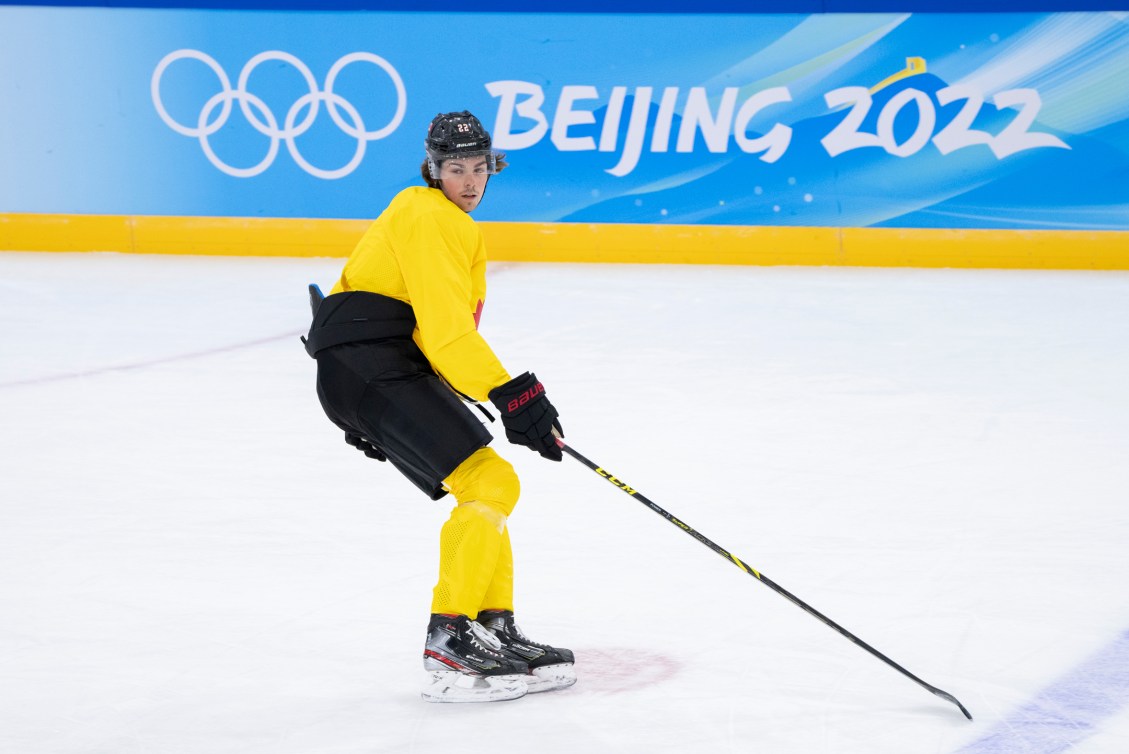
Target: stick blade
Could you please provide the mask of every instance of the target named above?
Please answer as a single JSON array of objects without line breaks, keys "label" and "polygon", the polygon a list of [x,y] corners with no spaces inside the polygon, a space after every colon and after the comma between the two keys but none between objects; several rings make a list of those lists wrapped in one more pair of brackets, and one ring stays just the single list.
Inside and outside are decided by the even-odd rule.
[{"label": "stick blade", "polygon": [[972,720],[973,718],[967,708],[954,696],[942,690],[934,688],[932,690],[934,694],[950,702],[959,708],[959,709],[968,720]]}]

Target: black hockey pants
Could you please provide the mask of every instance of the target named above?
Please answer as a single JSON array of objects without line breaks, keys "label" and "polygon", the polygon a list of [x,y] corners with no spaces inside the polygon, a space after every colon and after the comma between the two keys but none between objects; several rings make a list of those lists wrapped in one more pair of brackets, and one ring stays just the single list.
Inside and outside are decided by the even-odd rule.
[{"label": "black hockey pants", "polygon": [[[409,305],[374,293],[351,292],[331,295],[319,304],[307,343],[307,350],[318,362],[317,393],[323,409],[331,421],[346,432],[358,434],[383,451],[393,465],[433,500],[446,495],[442,483],[465,459],[492,440],[492,435],[453,391],[443,384],[411,337],[415,323]],[[350,331],[361,339],[353,341]]]}]

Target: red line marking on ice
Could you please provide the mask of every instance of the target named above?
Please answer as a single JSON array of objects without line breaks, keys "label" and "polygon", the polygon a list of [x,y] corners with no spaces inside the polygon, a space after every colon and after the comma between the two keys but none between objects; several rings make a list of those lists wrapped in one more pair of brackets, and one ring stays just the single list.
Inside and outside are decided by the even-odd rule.
[{"label": "red line marking on ice", "polygon": [[289,338],[298,338],[299,333],[289,333],[185,354],[137,362],[105,367],[78,372],[24,379],[0,383],[0,389],[38,385],[97,376],[114,372],[137,370],[165,364],[202,358],[258,346]]},{"label": "red line marking on ice", "polygon": [[680,663],[673,658],[657,653],[630,648],[576,649],[577,671],[583,683],[578,685],[579,690],[607,694],[613,694],[629,692],[667,681],[676,675],[681,668]]}]

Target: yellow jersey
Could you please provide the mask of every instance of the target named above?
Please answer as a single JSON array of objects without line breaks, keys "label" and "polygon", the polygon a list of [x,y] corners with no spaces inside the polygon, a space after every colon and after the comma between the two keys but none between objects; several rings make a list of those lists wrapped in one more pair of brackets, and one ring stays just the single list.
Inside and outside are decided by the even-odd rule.
[{"label": "yellow jersey", "polygon": [[394,298],[411,306],[417,319],[413,338],[435,370],[457,391],[482,402],[488,399],[488,392],[511,378],[477,329],[486,293],[486,249],[479,228],[469,215],[446,198],[440,189],[413,187],[400,191],[368,229],[351,254],[332,292],[366,291]]}]

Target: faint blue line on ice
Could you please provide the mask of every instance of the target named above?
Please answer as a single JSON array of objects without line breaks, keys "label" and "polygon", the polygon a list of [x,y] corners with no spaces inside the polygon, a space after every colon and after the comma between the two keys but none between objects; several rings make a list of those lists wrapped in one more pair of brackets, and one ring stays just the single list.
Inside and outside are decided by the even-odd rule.
[{"label": "faint blue line on ice", "polygon": [[1110,644],[1046,688],[994,726],[983,736],[958,750],[955,754],[1054,754],[1067,750],[1099,730],[1103,721],[1117,713],[1129,703],[1129,629]]},{"label": "faint blue line on ice", "polygon": [[114,372],[135,370],[174,362],[206,357],[256,346],[288,338],[298,338],[298,333],[288,333],[246,342],[194,352],[149,360],[104,367],[83,371],[23,379],[0,383],[0,389],[36,385],[102,375]]}]

